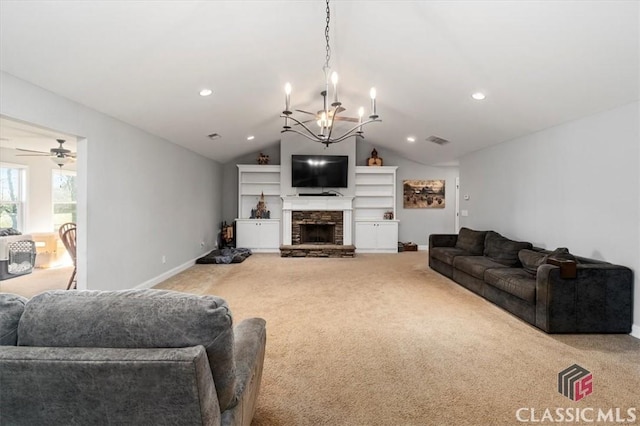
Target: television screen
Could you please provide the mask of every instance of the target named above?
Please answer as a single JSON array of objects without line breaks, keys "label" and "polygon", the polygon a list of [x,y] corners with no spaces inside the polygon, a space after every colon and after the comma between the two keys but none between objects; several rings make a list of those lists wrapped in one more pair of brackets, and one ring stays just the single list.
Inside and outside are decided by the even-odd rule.
[{"label": "television screen", "polygon": [[310,155],[292,155],[292,187],[336,188],[347,188],[348,168],[348,156]]}]

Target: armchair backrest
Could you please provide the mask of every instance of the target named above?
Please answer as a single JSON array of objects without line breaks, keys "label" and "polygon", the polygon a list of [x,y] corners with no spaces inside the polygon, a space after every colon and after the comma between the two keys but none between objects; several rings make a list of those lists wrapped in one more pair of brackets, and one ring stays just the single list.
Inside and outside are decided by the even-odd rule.
[{"label": "armchair backrest", "polygon": [[225,301],[215,296],[200,296],[163,290],[144,289],[120,291],[78,291],[70,292],[59,290],[46,292],[33,297],[26,305],[18,327],[18,346],[59,347],[136,348],[182,348],[200,345],[204,346],[213,378],[221,412],[235,403],[235,390],[236,370],[234,356],[234,339],[231,314]]}]

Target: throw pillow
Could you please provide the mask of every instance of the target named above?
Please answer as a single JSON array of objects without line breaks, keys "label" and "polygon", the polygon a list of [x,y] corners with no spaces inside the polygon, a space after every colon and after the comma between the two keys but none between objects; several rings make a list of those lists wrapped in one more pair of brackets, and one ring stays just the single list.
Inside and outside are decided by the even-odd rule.
[{"label": "throw pillow", "polygon": [[546,256],[550,258],[561,260],[570,260],[575,262],[578,263],[576,256],[575,256],[569,252],[567,248],[562,247],[558,248],[557,248]]},{"label": "throw pillow", "polygon": [[509,239],[493,231],[489,231],[486,236],[484,247],[484,255],[496,262],[511,267],[516,266],[520,263],[518,256],[519,251],[523,249],[530,249],[533,247],[531,243],[527,242],[520,242]]},{"label": "throw pillow", "polygon": [[545,263],[546,263],[547,256],[545,253],[539,252],[532,250],[527,249],[523,249],[518,252],[518,257],[525,271],[533,275],[537,275],[537,267]]},{"label": "throw pillow", "polygon": [[455,247],[459,249],[463,250],[473,255],[482,255],[484,250],[485,238],[488,231],[475,231],[468,228],[462,227],[459,232]]}]

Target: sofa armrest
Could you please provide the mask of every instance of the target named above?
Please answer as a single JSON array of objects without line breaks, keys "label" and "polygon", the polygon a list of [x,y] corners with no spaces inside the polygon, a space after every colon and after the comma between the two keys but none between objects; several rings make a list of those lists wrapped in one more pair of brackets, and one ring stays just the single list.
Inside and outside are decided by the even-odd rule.
[{"label": "sofa armrest", "polygon": [[0,423],[16,425],[125,424],[220,424],[220,414],[217,396],[204,346],[156,349],[54,347],[0,346]]},{"label": "sofa armrest", "polygon": [[222,425],[250,425],[255,409],[260,386],[264,361],[266,342],[266,323],[264,319],[258,318],[250,318],[243,321],[234,328],[234,353],[236,365],[236,396],[237,404],[222,413]]},{"label": "sofa armrest", "polygon": [[436,247],[455,247],[457,241],[458,235],[456,234],[429,234],[429,249]]},{"label": "sofa armrest", "polygon": [[536,281],[536,314],[535,325],[548,333],[630,333],[632,324],[633,302],[633,275],[630,269],[622,266],[610,264],[577,264],[575,278],[562,278],[560,267],[549,264],[538,266]]}]

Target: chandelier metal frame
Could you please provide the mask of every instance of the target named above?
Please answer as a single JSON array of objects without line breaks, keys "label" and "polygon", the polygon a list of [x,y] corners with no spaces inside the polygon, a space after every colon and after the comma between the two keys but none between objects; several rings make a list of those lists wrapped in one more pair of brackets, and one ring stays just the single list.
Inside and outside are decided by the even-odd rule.
[{"label": "chandelier metal frame", "polygon": [[[373,122],[382,122],[376,111],[376,89],[372,87],[370,91],[371,103],[371,113],[366,121],[363,121],[364,109],[360,107],[358,124],[339,136],[332,137],[336,121],[342,121],[338,114],[345,110],[338,98],[337,84],[338,80],[337,72],[331,73],[330,64],[331,53],[330,40],[330,11],[329,0],[326,0],[326,24],[325,28],[326,54],[323,69],[325,77],[325,89],[320,94],[323,99],[323,108],[317,118],[317,122],[320,127],[320,133],[317,134],[302,121],[294,117],[290,105],[291,86],[288,82],[285,86],[285,109],[280,116],[285,121],[281,133],[292,132],[302,136],[312,141],[322,143],[328,147],[331,144],[340,142],[352,137],[360,136],[364,138],[363,126]],[[329,105],[328,100],[330,79],[333,85],[333,102]],[[297,130],[291,126],[289,120],[301,127],[304,131]],[[308,114],[315,115],[305,111],[297,110]]]}]

